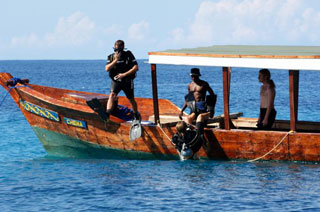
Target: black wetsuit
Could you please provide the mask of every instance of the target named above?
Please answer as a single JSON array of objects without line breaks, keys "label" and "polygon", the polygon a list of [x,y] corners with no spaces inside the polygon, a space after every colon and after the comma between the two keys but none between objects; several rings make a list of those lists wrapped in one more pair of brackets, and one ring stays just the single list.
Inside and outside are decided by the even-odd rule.
[{"label": "black wetsuit", "polygon": [[177,150],[178,150],[180,154],[184,146],[186,147],[184,148],[189,148],[192,150],[193,154],[192,156],[200,150],[204,141],[203,135],[204,129],[204,123],[200,122],[197,122],[197,129],[193,130],[192,130],[189,128],[187,128],[187,129],[184,136],[183,136],[178,133],[174,134],[174,135],[172,138],[172,142],[175,146]]},{"label": "black wetsuit", "polygon": [[[134,98],[134,86],[133,79],[135,78],[136,74],[137,73],[134,73],[121,79],[116,80],[114,77],[120,73],[124,73],[128,71],[135,65],[137,65],[137,62],[134,56],[131,52],[132,51],[122,51],[119,60],[118,60],[116,65],[112,67],[109,71],[109,75],[112,80],[111,85],[111,92],[118,94],[122,89],[129,100],[130,99]],[[113,61],[114,57],[114,53],[108,56],[107,63],[105,64],[109,64]]]}]

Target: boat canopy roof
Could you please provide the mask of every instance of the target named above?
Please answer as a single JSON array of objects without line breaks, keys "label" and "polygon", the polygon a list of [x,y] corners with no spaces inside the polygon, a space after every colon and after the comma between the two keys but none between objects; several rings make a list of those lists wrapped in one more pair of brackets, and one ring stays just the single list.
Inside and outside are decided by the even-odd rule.
[{"label": "boat canopy roof", "polygon": [[204,66],[233,67],[254,68],[267,68],[274,69],[297,70],[316,70],[320,71],[320,46],[272,46],[264,45],[266,46],[248,45],[213,45],[215,46],[193,48],[189,48],[174,50],[169,50],[153,52],[149,52],[149,64],[168,64],[181,65]]}]

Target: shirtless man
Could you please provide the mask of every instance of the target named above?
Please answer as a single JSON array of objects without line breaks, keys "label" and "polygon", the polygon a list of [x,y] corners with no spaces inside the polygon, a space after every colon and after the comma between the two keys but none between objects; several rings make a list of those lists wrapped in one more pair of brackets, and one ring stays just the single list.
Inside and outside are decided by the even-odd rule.
[{"label": "shirtless man", "polygon": [[[200,71],[198,68],[192,68],[191,71],[190,75],[192,79],[192,81],[188,86],[188,95],[190,98],[190,94],[194,99],[195,103],[195,107],[188,116],[186,120],[187,123],[190,124],[197,118],[196,122],[203,122],[199,120],[206,120],[211,116],[209,115],[213,116],[212,111],[210,115],[210,113],[207,109],[205,100],[206,96],[206,94],[207,90],[212,97],[214,93],[208,82],[204,81],[199,78],[201,76]],[[183,112],[187,107],[187,100],[186,100],[182,109],[178,117],[182,120]]]},{"label": "shirtless man", "polygon": [[272,126],[275,120],[276,115],[276,111],[274,108],[274,101],[276,93],[275,90],[275,85],[271,77],[270,73],[268,69],[261,69],[259,72],[259,82],[263,83],[260,90],[260,113],[257,125],[258,129],[271,129]]}]

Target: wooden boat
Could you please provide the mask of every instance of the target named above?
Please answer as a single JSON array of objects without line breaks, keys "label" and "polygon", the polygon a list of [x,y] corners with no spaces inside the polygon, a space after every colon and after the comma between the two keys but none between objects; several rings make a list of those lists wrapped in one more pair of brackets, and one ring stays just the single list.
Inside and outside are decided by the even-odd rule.
[{"label": "wooden boat", "polygon": [[[141,113],[143,133],[141,137],[133,141],[129,140],[129,134],[131,122],[125,121],[115,116],[111,116],[110,121],[105,122],[87,105],[86,101],[97,97],[103,106],[107,103],[108,95],[55,88],[31,84],[24,86],[20,82],[13,88],[7,85],[13,77],[8,73],[0,73],[0,83],[10,94],[22,112],[49,155],[73,157],[114,158],[149,159],[179,159],[178,154],[170,139],[175,132],[175,124],[179,121],[178,116],[180,109],[167,99],[158,99],[157,76],[156,64],[167,64],[201,66],[215,66],[222,67],[223,79],[224,114],[210,120],[205,130],[205,137],[207,141],[198,153],[198,157],[210,159],[278,160],[299,161],[320,161],[320,123],[298,121],[298,98],[299,70],[320,70],[320,47],[256,46],[215,46],[211,47],[176,50],[160,52],[149,52],[149,61],[151,67],[153,90],[153,98],[136,98]],[[229,104],[231,67],[267,68],[289,70],[290,120],[276,121],[271,131],[258,131],[255,126],[257,119],[239,117],[239,114],[229,114]],[[127,99],[119,96],[119,104],[128,107],[129,103]]]},{"label": "wooden boat", "polygon": [[[87,105],[86,101],[96,97],[100,101],[102,105],[106,105],[108,97],[107,95],[62,89],[30,84],[24,86],[19,82],[12,90],[7,84],[11,82],[12,76],[8,73],[0,73],[0,83],[10,94],[24,115],[45,149],[49,155],[67,157],[119,158],[138,159],[169,159],[178,158],[176,151],[169,140],[164,137],[163,132],[172,134],[171,128],[164,128],[163,131],[152,122],[146,121],[141,122],[143,129],[143,136],[134,141],[130,141],[129,134],[131,123],[111,115],[110,121],[105,122]],[[144,98],[135,98],[140,110],[142,120],[148,120],[152,113],[152,99]],[[162,107],[159,114],[168,115],[178,114],[179,108],[167,100],[158,100]],[[130,105],[129,101],[124,97],[119,97],[118,102],[121,105],[126,106]]]}]

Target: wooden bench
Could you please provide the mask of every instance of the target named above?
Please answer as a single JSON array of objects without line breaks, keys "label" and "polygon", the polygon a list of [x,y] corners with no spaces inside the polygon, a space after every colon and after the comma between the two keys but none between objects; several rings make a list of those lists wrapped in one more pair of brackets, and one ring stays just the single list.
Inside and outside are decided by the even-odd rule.
[{"label": "wooden bench", "polygon": [[[257,125],[258,118],[252,118],[240,117],[236,119],[232,119],[232,122],[235,128],[240,129],[242,128],[257,129],[256,123]],[[299,132],[320,132],[320,124],[319,122],[301,121],[297,121],[296,126],[296,130]],[[290,129],[290,121],[288,120],[275,120],[275,122],[272,127],[272,130],[289,131]]]},{"label": "wooden bench", "polygon": [[[175,126],[177,122],[181,121],[178,115],[161,115],[159,117],[160,119],[160,123],[165,125],[168,126]],[[209,118],[207,121],[207,127],[218,127],[223,120],[224,122],[224,115],[221,115],[217,116],[212,117],[214,118]],[[230,114],[230,119],[236,119],[244,114],[241,112],[237,112],[239,113],[234,113]],[[150,116],[149,117],[148,121],[154,121],[154,115]],[[185,115],[183,118],[184,122],[186,118],[186,116]]]},{"label": "wooden bench", "polygon": [[108,96],[101,94],[102,95],[97,94],[93,94],[77,93],[65,93],[64,95],[63,93],[62,100],[64,101],[73,103],[77,104],[81,104],[86,105],[86,101],[89,100],[94,99],[92,98],[97,98],[102,104],[106,104],[108,99]]},{"label": "wooden bench", "polygon": [[[301,121],[297,121],[296,126],[296,130],[299,132],[320,132],[320,124],[319,122]],[[273,129],[289,131],[290,129],[290,121],[288,120],[276,120],[273,126]]]}]

